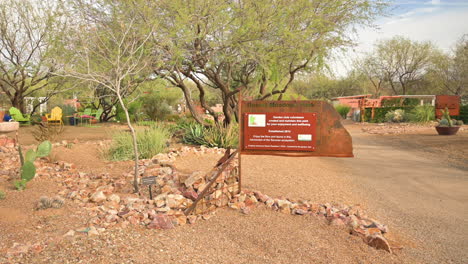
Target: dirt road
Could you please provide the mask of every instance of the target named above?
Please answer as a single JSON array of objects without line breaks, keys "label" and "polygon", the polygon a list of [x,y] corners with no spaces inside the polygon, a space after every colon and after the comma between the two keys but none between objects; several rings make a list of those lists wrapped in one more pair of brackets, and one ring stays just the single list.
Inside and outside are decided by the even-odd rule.
[{"label": "dirt road", "polygon": [[[328,158],[307,158],[295,159],[280,157],[246,156],[243,160],[243,175],[246,186],[261,190],[272,195],[283,195],[313,199],[353,203],[356,199],[361,201],[373,217],[389,225],[395,235],[411,242],[405,244],[404,254],[411,258],[421,259],[422,263],[468,263],[468,181],[467,158],[458,159],[455,167],[448,163],[450,152],[428,148],[409,148],[408,145],[417,146],[417,140],[425,136],[397,135],[389,136],[371,135],[361,132],[360,127],[349,126],[348,129],[353,137],[355,158],[344,159]],[[453,145],[458,148],[468,147],[467,132],[454,137],[430,139],[439,141],[439,145]],[[268,172],[260,175],[259,171]]]}]

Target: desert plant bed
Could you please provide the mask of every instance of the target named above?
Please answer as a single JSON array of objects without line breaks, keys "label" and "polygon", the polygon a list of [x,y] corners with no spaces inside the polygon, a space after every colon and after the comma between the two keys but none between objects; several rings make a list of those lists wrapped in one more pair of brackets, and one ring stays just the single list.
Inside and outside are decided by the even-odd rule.
[{"label": "desert plant bed", "polygon": [[[133,176],[131,172],[117,178],[107,173],[97,175],[79,172],[74,164],[59,161],[51,163],[45,157],[37,161],[37,175],[32,181],[43,178],[52,178],[61,182],[61,189],[51,201],[62,205],[61,198],[66,203],[73,203],[76,208],[82,208],[89,219],[87,227],[69,230],[64,236],[73,236],[79,234],[91,236],[100,234],[111,228],[125,228],[130,226],[143,227],[150,229],[170,229],[188,224],[194,224],[198,221],[210,219],[218,208],[227,207],[238,210],[243,214],[249,214],[259,206],[288,215],[307,215],[321,219],[330,225],[345,227],[350,233],[360,237],[371,246],[389,251],[393,250],[383,235],[389,231],[386,226],[368,217],[359,206],[314,203],[310,201],[289,199],[283,197],[275,198],[254,190],[244,190],[238,193],[237,160],[233,160],[226,171],[221,174],[211,189],[191,214],[184,214],[202,192],[210,179],[209,175],[200,172],[184,173],[171,165],[177,158],[186,155],[202,155],[210,153],[224,154],[224,149],[196,147],[184,147],[177,149],[173,149],[167,153],[157,155],[151,159],[141,161],[140,175],[144,177],[156,175],[155,198],[150,200],[146,191],[136,194],[130,193],[129,186]],[[6,169],[18,172],[16,150],[3,147],[2,159],[6,160]],[[17,245],[10,250],[11,255],[18,249]],[[41,206],[45,197],[36,202]],[[31,246],[28,250],[34,250]]]}]

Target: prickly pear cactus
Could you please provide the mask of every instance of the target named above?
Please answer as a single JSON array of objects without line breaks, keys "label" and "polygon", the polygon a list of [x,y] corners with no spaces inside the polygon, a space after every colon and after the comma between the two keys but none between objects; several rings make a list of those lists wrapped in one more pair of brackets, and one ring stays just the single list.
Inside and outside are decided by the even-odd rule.
[{"label": "prickly pear cactus", "polygon": [[34,162],[34,161],[37,157],[37,153],[33,150],[32,149],[27,151],[25,156],[24,161]]},{"label": "prickly pear cactus", "polygon": [[36,150],[37,156],[38,157],[45,157],[49,155],[51,151],[52,147],[52,145],[50,141],[43,141],[37,148],[37,152]]},{"label": "prickly pear cactus", "polygon": [[29,181],[33,179],[35,175],[36,171],[36,169],[33,163],[29,161],[25,161],[24,165],[21,168],[21,178],[27,181]]},{"label": "prickly pear cactus", "polygon": [[464,125],[463,120],[458,120],[456,124],[458,126],[463,126]]}]

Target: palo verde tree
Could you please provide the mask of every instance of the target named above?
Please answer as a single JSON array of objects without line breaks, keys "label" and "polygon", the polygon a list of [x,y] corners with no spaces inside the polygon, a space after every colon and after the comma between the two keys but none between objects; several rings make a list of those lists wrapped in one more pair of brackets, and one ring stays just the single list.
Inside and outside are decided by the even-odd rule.
[{"label": "palo verde tree", "polygon": [[[48,101],[51,96],[60,92],[65,79],[54,77],[53,74],[57,68],[52,49],[66,23],[61,10],[61,5],[56,1],[7,0],[6,0],[0,2],[0,88],[7,96],[11,104],[25,112],[25,97],[32,96],[39,94],[46,99],[36,103],[33,107],[33,113],[39,105]],[[51,81],[52,77],[56,80]]]},{"label": "palo verde tree", "polygon": [[162,0],[160,1],[137,1],[143,10],[151,10],[141,12],[143,20],[150,24],[157,20],[159,27],[152,40],[158,44],[157,55],[163,57],[164,64],[154,64],[153,69],[156,75],[165,79],[183,91],[188,105],[197,120],[201,122],[200,118],[194,113],[190,91],[187,86],[188,81],[196,85],[201,106],[218,121],[218,116],[208,105],[205,97],[208,86],[219,92],[223,102],[224,123],[229,125],[237,114],[237,96],[240,91],[260,100],[271,99],[274,94],[281,100],[283,94],[288,91],[297,74],[313,71],[322,65],[323,58],[332,50],[352,43],[350,36],[355,25],[369,25],[377,14],[381,13],[386,4],[380,1],[301,0],[291,1],[265,0],[224,1],[210,0]]},{"label": "palo verde tree", "polygon": [[67,50],[72,52],[65,56],[63,76],[72,77],[95,84],[100,89],[108,89],[117,99],[126,116],[128,126],[131,132],[133,142],[135,167],[134,174],[134,191],[139,192],[138,179],[138,149],[136,133],[131,121],[124,98],[126,94],[140,84],[147,74],[146,70],[150,64],[146,56],[148,40],[151,36],[151,31],[144,31],[145,27],[140,27],[135,21],[136,14],[131,9],[122,6],[125,2],[119,1],[86,1],[76,0],[70,11],[70,16],[74,16],[77,25],[70,29],[69,39],[65,42],[63,52]]}]

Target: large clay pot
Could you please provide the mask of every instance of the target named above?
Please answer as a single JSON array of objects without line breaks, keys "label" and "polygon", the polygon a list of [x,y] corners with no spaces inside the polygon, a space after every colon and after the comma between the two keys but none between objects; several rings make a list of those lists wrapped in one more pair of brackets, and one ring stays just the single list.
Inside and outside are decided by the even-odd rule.
[{"label": "large clay pot", "polygon": [[460,126],[447,127],[443,127],[437,126],[436,129],[439,135],[455,135],[458,131],[460,127]]},{"label": "large clay pot", "polygon": [[0,111],[0,123],[3,122],[5,112],[4,111]]}]

